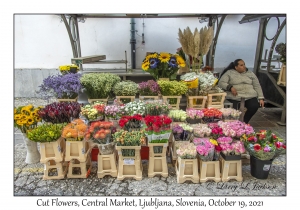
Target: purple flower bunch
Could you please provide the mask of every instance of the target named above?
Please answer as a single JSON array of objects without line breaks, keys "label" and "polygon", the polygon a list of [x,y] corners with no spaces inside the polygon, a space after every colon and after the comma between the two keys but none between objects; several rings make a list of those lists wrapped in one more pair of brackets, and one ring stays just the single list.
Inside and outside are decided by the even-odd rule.
[{"label": "purple flower bunch", "polygon": [[183,133],[184,130],[183,129],[180,125],[176,124],[175,127],[174,125],[172,129],[173,133],[174,134],[179,134]]},{"label": "purple flower bunch", "polygon": [[44,79],[42,85],[39,86],[40,90],[39,88],[38,94],[39,93],[41,97],[46,99],[54,96],[58,98],[76,98],[81,90],[82,86],[81,87],[80,79],[81,75],[79,74],[67,74],[63,75],[51,75]]},{"label": "purple flower bunch", "polygon": [[139,91],[140,95],[145,96],[156,96],[160,93],[160,89],[159,86],[156,81],[152,80],[147,80],[149,81],[139,83],[138,86]]},{"label": "purple flower bunch", "polygon": [[189,109],[186,109],[186,112],[187,118],[194,119],[201,119],[205,116],[204,115],[203,111],[191,108],[187,108]]},{"label": "purple flower bunch", "polygon": [[226,122],[220,121],[219,120],[218,125],[221,129],[222,127],[223,133],[225,136],[236,137],[240,137],[244,134],[248,135],[249,134],[254,133],[254,131],[253,127],[248,124],[245,123],[240,121],[236,121]]},{"label": "purple flower bunch", "polygon": [[226,136],[222,136],[222,137],[217,138],[217,142],[220,144],[227,144],[231,143],[233,139],[230,137]]}]

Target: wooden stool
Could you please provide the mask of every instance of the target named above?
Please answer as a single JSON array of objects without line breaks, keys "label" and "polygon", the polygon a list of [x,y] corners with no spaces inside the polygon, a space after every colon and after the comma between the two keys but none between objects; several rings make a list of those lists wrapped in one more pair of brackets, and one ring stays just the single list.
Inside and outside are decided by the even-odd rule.
[{"label": "wooden stool", "polygon": [[207,100],[207,108],[214,108],[219,109],[224,108],[224,104],[225,98],[227,94],[228,93],[225,92],[221,93],[216,93],[208,94],[207,97],[208,97]]},{"label": "wooden stool", "polygon": [[66,144],[66,148],[65,161],[69,161],[73,159],[76,159],[80,162],[85,162],[87,158],[87,157],[90,152],[92,148],[90,147],[89,142],[84,140],[82,141],[68,141],[67,139]]},{"label": "wooden stool", "polygon": [[177,100],[176,104],[170,104],[173,110],[174,109],[180,109],[179,104],[180,106],[180,101],[182,97],[183,96],[162,96],[163,100],[165,103],[169,103],[169,99],[177,99]]},{"label": "wooden stool", "polygon": [[200,183],[205,182],[209,180],[212,180],[216,182],[220,182],[221,181],[220,172],[220,165],[219,161],[202,161],[199,157],[200,165]]},{"label": "wooden stool", "polygon": [[175,169],[177,177],[177,183],[183,183],[188,180],[192,181],[194,183],[199,183],[198,163],[198,162],[197,158],[193,159],[181,159],[181,157],[178,157],[175,165]]},{"label": "wooden stool", "polygon": [[[116,150],[118,151],[118,169],[117,180],[122,180],[128,177],[129,178],[133,178],[137,180],[142,180],[142,165],[141,158],[140,154],[141,146],[116,146]],[[124,149],[131,149],[135,150],[135,155],[133,156],[123,156],[122,154],[122,150]]]},{"label": "wooden stool", "polygon": [[[92,164],[91,163],[91,158],[89,154],[85,162],[80,162],[80,161],[76,159],[72,159],[69,163],[69,170],[67,176],[69,178],[87,178],[89,175],[91,171]],[[74,168],[76,168],[80,170],[79,174],[74,173]]]},{"label": "wooden stool", "polygon": [[[64,179],[66,174],[68,170],[67,163],[63,162],[64,161],[56,163],[54,160],[48,160],[44,165],[44,171],[43,180],[60,179]],[[55,173],[53,176],[52,173]]]},{"label": "wooden stool", "polygon": [[115,153],[108,155],[102,155],[98,154],[98,170],[97,175],[98,173],[98,178],[102,178],[106,175],[109,175],[113,177],[117,177],[117,173],[116,162]]},{"label": "wooden stool", "polygon": [[[168,177],[168,170],[167,163],[166,154],[168,143],[148,143],[149,149],[149,154],[148,173],[148,177],[153,177],[156,175],[160,175],[164,177]],[[154,147],[161,147],[162,151],[161,153],[154,153]]]},{"label": "wooden stool", "polygon": [[42,163],[46,163],[50,160],[52,160],[58,163],[63,161],[65,153],[65,139],[61,137],[61,138],[54,142],[40,143],[40,152],[41,156],[40,161]]},{"label": "wooden stool", "polygon": [[240,160],[225,161],[222,157],[223,156],[220,156],[221,166],[221,178],[223,182],[226,182],[232,179],[236,179],[235,180],[240,182],[243,181],[242,172],[242,161]]},{"label": "wooden stool", "polygon": [[205,107],[206,102],[207,98],[207,96],[187,96],[187,108],[202,109],[206,108]]}]

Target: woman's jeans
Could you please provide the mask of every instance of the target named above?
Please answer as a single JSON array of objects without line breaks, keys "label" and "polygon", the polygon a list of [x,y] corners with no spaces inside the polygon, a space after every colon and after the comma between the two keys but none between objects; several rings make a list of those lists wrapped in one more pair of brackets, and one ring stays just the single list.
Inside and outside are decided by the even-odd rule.
[{"label": "woman's jeans", "polygon": [[[253,98],[245,100],[245,106],[247,109],[244,116],[244,122],[247,124],[253,116],[257,111],[259,107],[259,103],[257,98]],[[233,104],[233,108],[239,110],[240,108],[240,101],[233,100],[231,99],[226,99],[229,101]]]}]

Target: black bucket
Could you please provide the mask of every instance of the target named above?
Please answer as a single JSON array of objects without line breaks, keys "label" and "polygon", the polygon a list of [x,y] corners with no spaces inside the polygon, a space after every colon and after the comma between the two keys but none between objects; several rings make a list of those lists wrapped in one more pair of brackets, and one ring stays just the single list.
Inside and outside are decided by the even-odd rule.
[{"label": "black bucket", "polygon": [[262,160],[258,159],[255,157],[251,155],[250,157],[250,161],[251,175],[256,178],[259,179],[267,179],[269,174],[269,172],[271,169],[273,159],[269,160]]}]

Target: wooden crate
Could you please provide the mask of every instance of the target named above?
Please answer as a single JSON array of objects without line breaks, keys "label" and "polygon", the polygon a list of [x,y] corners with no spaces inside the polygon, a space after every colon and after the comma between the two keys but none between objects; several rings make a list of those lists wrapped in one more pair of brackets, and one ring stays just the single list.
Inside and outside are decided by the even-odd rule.
[{"label": "wooden crate", "polygon": [[104,102],[106,105],[108,101],[108,98],[96,99],[89,99],[88,97],[88,101],[90,104],[94,102],[99,101]]},{"label": "wooden crate", "polygon": [[122,102],[123,104],[122,100],[125,99],[130,99],[130,103],[131,102],[135,101],[135,96],[116,96],[116,98],[117,100]]},{"label": "wooden crate", "polygon": [[208,108],[214,108],[219,109],[224,108],[224,104],[225,98],[227,94],[226,92],[222,93],[212,93],[207,95],[207,99],[206,106]]},{"label": "wooden crate", "polygon": [[[149,149],[149,153],[148,172],[148,177],[153,177],[156,175],[160,175],[164,177],[168,177],[168,171],[166,155],[168,143],[148,143]],[[154,147],[162,147],[162,152],[160,153],[154,153]]]},{"label": "wooden crate", "polygon": [[[141,146],[116,146],[116,149],[118,153],[118,169],[117,180],[122,180],[126,178],[133,178],[136,180],[142,180],[142,165],[141,158],[140,154]],[[131,149],[135,150],[135,155],[133,156],[123,156],[122,153],[122,149]]]},{"label": "wooden crate", "polygon": [[207,97],[208,96],[187,96],[187,108],[202,109],[204,109],[206,105]]},{"label": "wooden crate", "polygon": [[221,181],[220,170],[220,162],[218,161],[203,161],[199,158],[198,158],[200,169],[200,181],[201,183],[206,182],[209,180],[212,180],[216,182],[220,182]]},{"label": "wooden crate", "polygon": [[58,141],[52,142],[40,143],[40,152],[41,156],[40,161],[42,163],[47,163],[49,160],[53,160],[58,163],[58,162],[62,162],[64,160],[65,150],[65,144],[66,146],[65,139],[61,137],[57,140]]},{"label": "wooden crate", "polygon": [[84,140],[80,141],[68,141],[67,139],[66,144],[65,161],[69,161],[73,159],[76,159],[80,161],[81,162],[85,162],[89,153],[91,152],[92,148],[89,143],[89,142]]},{"label": "wooden crate", "polygon": [[117,177],[116,156],[115,152],[114,154],[106,155],[102,155],[98,154],[98,168],[97,175],[98,173],[98,178],[103,178],[104,176],[109,175],[113,177]]},{"label": "wooden crate", "polygon": [[73,102],[77,102],[78,100],[78,96],[74,99],[58,99],[57,97],[57,101],[60,102],[68,102],[66,101]]},{"label": "wooden crate", "polygon": [[178,157],[175,165],[175,169],[177,177],[177,183],[184,183],[184,182],[189,180],[193,182],[194,183],[199,183],[198,163],[198,162],[197,158],[193,159],[182,159],[179,157]]},{"label": "wooden crate", "polygon": [[139,96],[139,100],[143,101],[146,100],[144,101],[149,100],[158,100],[159,98],[159,96]]},{"label": "wooden crate", "polygon": [[180,106],[180,101],[182,97],[183,96],[162,96],[163,100],[165,103],[169,103],[169,99],[177,99],[177,103],[175,104],[170,104],[173,110],[174,109],[180,109],[179,104]]},{"label": "wooden crate", "polygon": [[242,161],[240,160],[229,161],[225,161],[222,156],[220,156],[221,172],[221,176],[222,182],[226,182],[232,179],[233,179],[240,182],[243,181],[242,172]]},{"label": "wooden crate", "polygon": [[[67,177],[70,178],[87,178],[90,174],[92,166],[91,162],[91,158],[90,155],[88,155],[85,162],[80,162],[80,161],[76,159],[71,159],[73,160],[69,161],[69,167]],[[77,172],[76,170],[77,168]]]},{"label": "wooden crate", "polygon": [[56,162],[53,160],[48,160],[44,165],[44,171],[43,180],[61,179],[64,179],[66,174],[68,170],[68,166],[66,162]]}]

